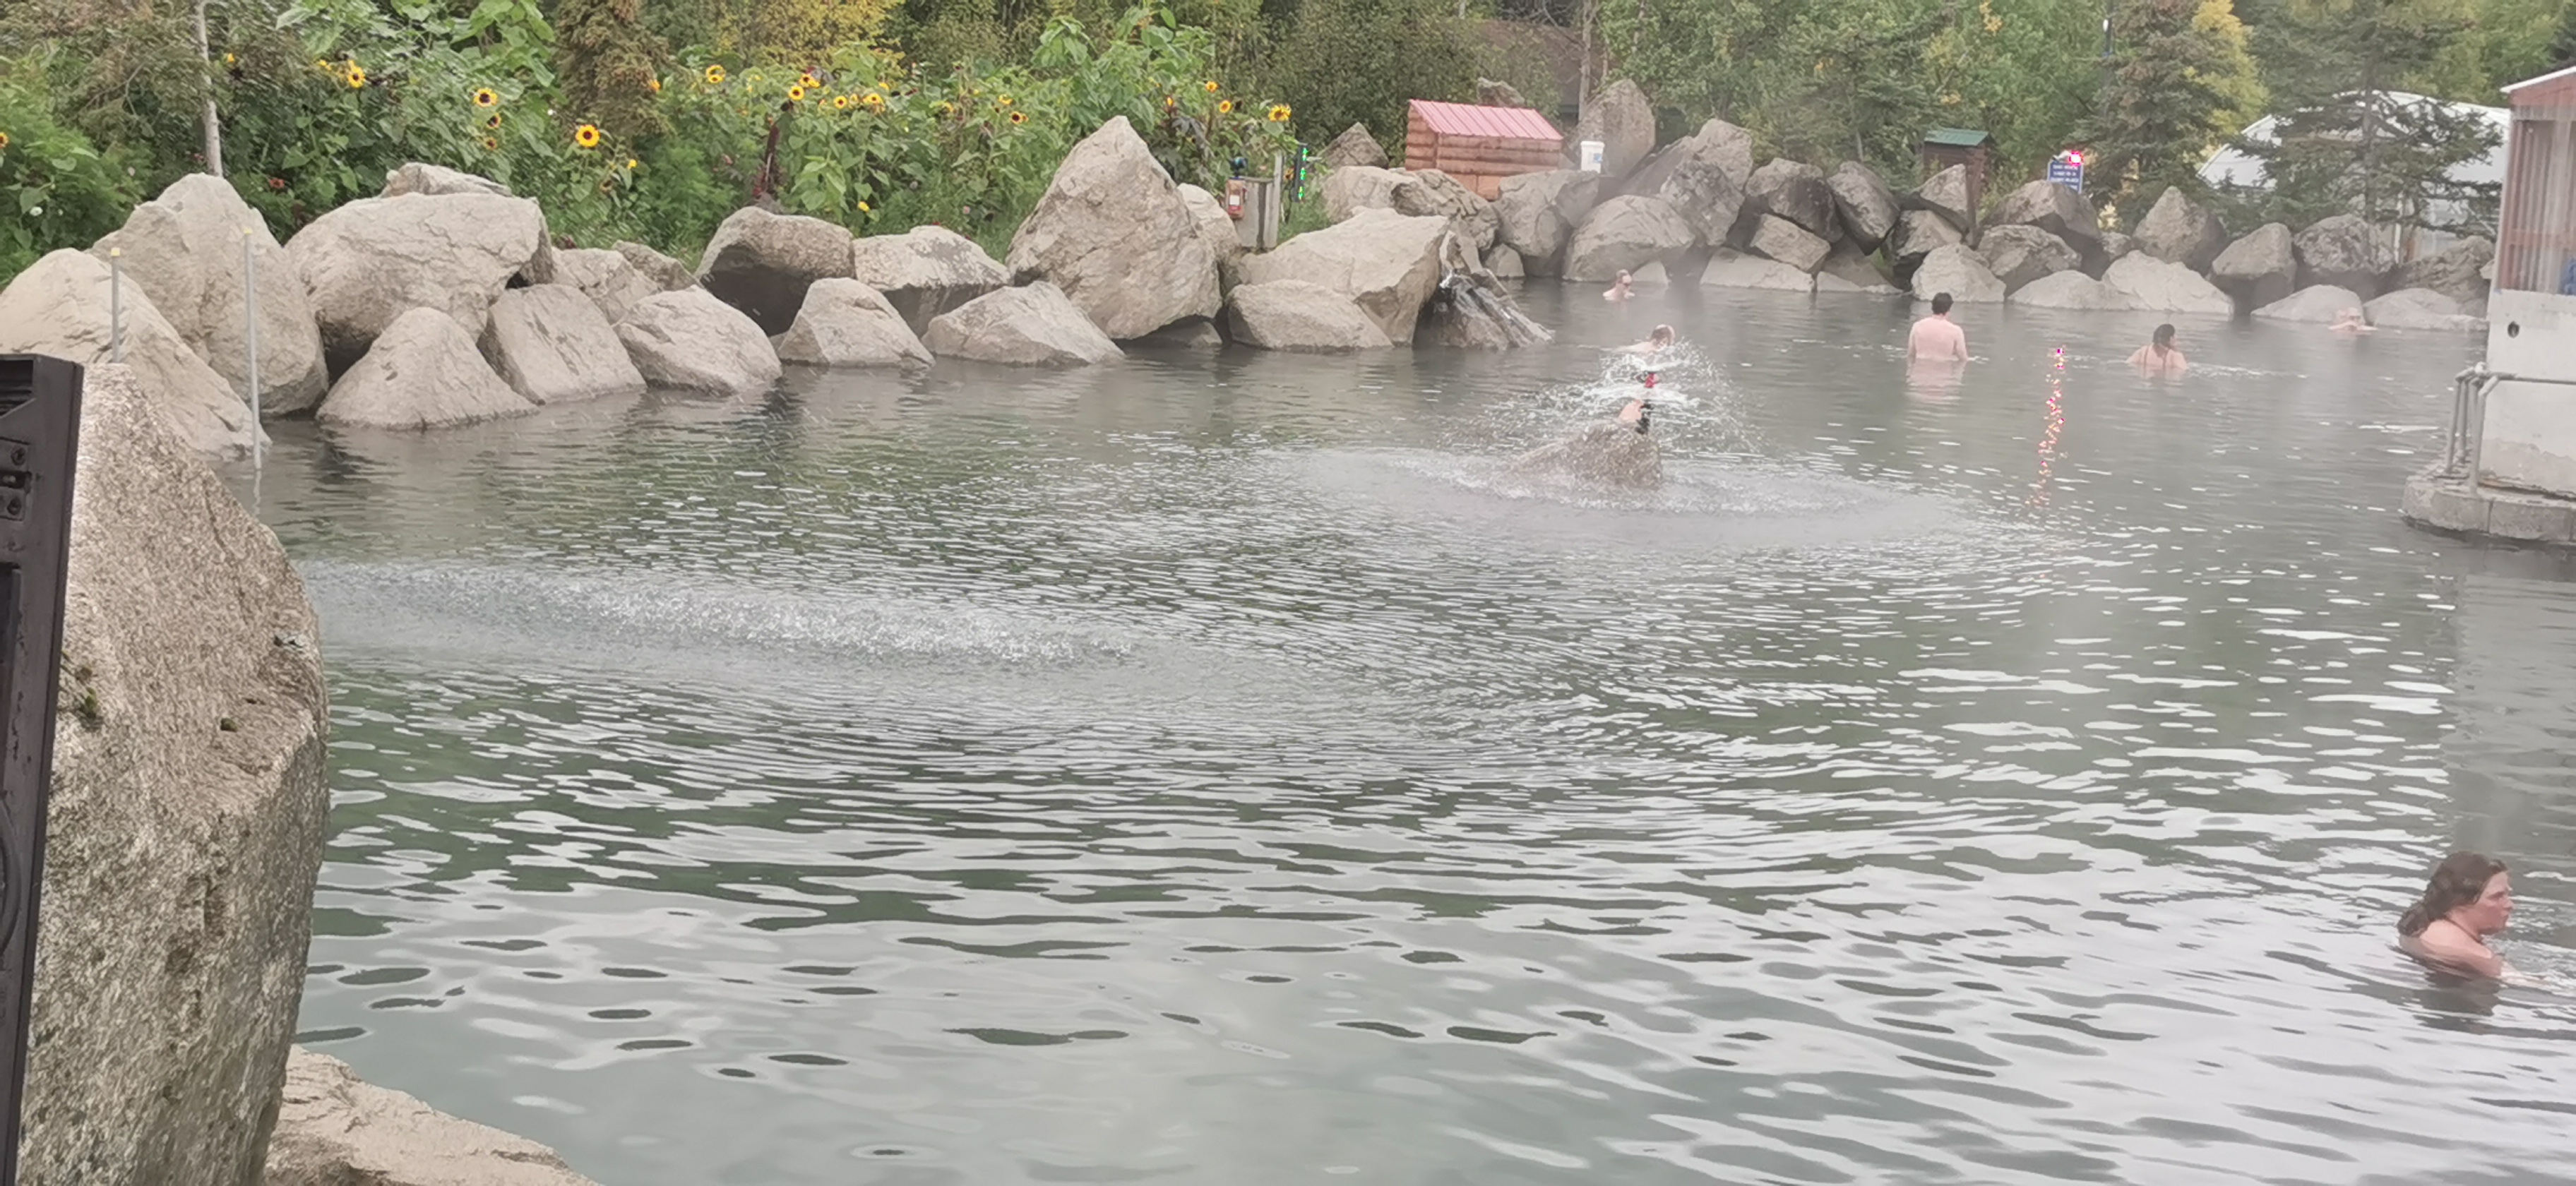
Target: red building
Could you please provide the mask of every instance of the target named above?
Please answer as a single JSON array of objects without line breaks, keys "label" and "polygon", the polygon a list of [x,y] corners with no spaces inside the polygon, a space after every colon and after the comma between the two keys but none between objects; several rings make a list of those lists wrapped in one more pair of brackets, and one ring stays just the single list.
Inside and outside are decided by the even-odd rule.
[{"label": "red building", "polygon": [[1403,164],[1406,169],[1439,169],[1488,201],[1499,198],[1502,177],[1566,167],[1562,134],[1541,114],[1529,108],[1490,107],[1415,99],[1410,104]]}]

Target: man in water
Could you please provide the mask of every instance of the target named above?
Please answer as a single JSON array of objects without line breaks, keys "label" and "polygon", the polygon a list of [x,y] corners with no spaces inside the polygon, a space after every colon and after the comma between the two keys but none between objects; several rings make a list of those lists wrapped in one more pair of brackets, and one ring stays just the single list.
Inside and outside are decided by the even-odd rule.
[{"label": "man in water", "polygon": [[2505,929],[2514,907],[2506,863],[2479,853],[2458,851],[2435,866],[2422,897],[2399,920],[2400,947],[2415,958],[2443,972],[2492,978],[2505,978],[2513,972],[2487,943],[2487,937]]},{"label": "man in water", "polygon": [[1633,280],[1631,273],[1621,269],[1611,287],[1602,294],[1604,300],[1612,302],[1624,302],[1630,299]]},{"label": "man in water", "polygon": [[1670,349],[1676,344],[1677,334],[1671,326],[1658,324],[1652,331],[1648,339],[1630,345],[1624,348],[1627,353],[1648,356],[1652,356]]},{"label": "man in water", "polygon": [[2188,366],[2185,356],[2175,346],[2176,327],[2169,323],[2157,326],[2148,345],[2139,349],[2129,357],[2129,364],[2143,374],[2150,376],[2171,376],[2181,374]]},{"label": "man in water", "polygon": [[1939,292],[1932,298],[1930,315],[1916,322],[1910,331],[1907,350],[1907,364],[1926,363],[1962,364],[1969,359],[1964,330],[1947,316],[1953,305],[1951,293]]}]

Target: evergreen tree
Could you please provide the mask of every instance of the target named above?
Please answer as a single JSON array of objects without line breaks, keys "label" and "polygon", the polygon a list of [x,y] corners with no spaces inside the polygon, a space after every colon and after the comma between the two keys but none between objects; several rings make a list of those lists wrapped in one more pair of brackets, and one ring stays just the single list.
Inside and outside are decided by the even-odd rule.
[{"label": "evergreen tree", "polygon": [[1309,138],[1328,138],[1355,121],[1363,122],[1384,142],[1401,142],[1409,99],[1466,100],[1474,97],[1475,53],[1467,23],[1454,16],[1455,0],[1302,0],[1278,48],[1272,85],[1295,110],[1298,128],[1307,130]]},{"label": "evergreen tree", "polygon": [[565,108],[572,117],[594,123],[613,136],[629,138],[658,134],[667,128],[654,101],[658,64],[668,56],[660,40],[641,24],[639,0],[562,0],[556,11],[556,65]]},{"label": "evergreen tree", "polygon": [[2214,146],[2240,129],[2259,105],[2260,88],[2247,47],[2247,35],[2229,0],[2133,0],[2118,11],[2113,28],[2113,50],[2095,117],[2089,130],[2092,172],[2100,179],[2099,188],[2114,198],[2157,192],[2176,184],[2199,190],[2198,168]]},{"label": "evergreen tree", "polygon": [[2472,21],[2457,0],[2285,0],[2256,27],[2256,44],[2274,95],[2275,135],[2271,141],[2241,141],[2238,147],[2261,160],[2272,185],[2270,215],[2295,227],[2348,211],[2382,224],[2456,228],[2483,222],[2494,205],[2494,186],[2466,186],[2449,177],[2454,166],[2492,151],[2497,135],[2484,118],[2400,93],[2409,76],[2429,66],[2449,42],[2469,29]]},{"label": "evergreen tree", "polygon": [[2576,3],[2572,3],[2566,9],[2549,49],[2549,59],[2553,67],[2561,68],[2576,65]]}]

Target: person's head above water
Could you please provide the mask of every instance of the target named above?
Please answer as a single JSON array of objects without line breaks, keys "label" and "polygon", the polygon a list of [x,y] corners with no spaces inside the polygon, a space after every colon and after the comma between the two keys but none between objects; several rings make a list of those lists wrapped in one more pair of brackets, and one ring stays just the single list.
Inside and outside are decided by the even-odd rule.
[{"label": "person's head above water", "polygon": [[1953,306],[1953,299],[1951,294],[1947,292],[1938,292],[1932,299],[1931,306],[1932,314],[1946,316]]},{"label": "person's head above water", "polygon": [[1676,331],[1669,325],[1656,325],[1650,334],[1649,342],[1656,347],[1668,347],[1674,344],[1676,340]]},{"label": "person's head above water", "polygon": [[2433,869],[2421,899],[2402,916],[2398,928],[2402,936],[2419,936],[2435,921],[2447,920],[2477,938],[2505,929],[2513,907],[2506,863],[2478,852],[2453,852]]},{"label": "person's head above water", "polygon": [[2167,323],[2158,325],[2153,332],[2151,343],[2160,351],[2172,349],[2177,328],[2172,324]]}]

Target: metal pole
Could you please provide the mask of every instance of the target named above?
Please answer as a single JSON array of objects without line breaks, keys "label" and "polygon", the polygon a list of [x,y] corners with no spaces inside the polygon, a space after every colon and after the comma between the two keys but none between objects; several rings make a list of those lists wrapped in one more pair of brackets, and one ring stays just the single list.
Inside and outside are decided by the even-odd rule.
[{"label": "metal pole", "polygon": [[124,362],[122,333],[121,280],[121,247],[111,247],[110,252],[111,280],[110,304],[111,308],[111,340],[110,361],[114,363]]},{"label": "metal pole", "polygon": [[213,69],[207,22],[207,0],[196,0],[194,15],[196,46],[200,59],[202,96],[203,151],[207,171],[218,178],[224,175],[221,153],[221,135],[212,74]]},{"label": "metal pole", "polygon": [[243,231],[245,328],[246,362],[252,423],[253,458],[255,466],[261,461],[261,443],[263,439],[261,382],[258,347],[258,299],[256,293],[256,257],[254,228],[246,226]]}]

